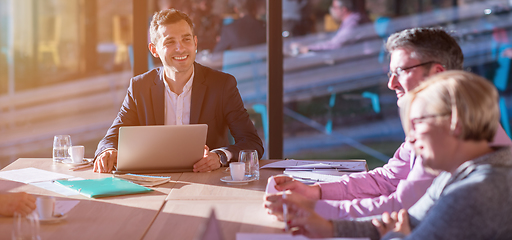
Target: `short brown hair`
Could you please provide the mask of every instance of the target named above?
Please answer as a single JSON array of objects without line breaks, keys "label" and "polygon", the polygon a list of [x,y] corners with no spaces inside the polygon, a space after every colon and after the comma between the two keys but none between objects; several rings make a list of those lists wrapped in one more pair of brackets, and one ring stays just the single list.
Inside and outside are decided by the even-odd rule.
[{"label": "short brown hair", "polygon": [[193,36],[194,34],[194,26],[191,20],[187,14],[178,10],[171,8],[172,9],[167,9],[156,12],[153,16],[150,27],[150,31],[151,43],[156,44],[159,38],[158,29],[160,25],[170,24],[178,22],[184,20],[188,23],[192,31]]},{"label": "short brown hair", "polygon": [[487,80],[477,75],[468,72],[456,70],[451,70],[434,75],[407,94],[406,106],[402,116],[404,120],[404,129],[409,133],[410,127],[409,111],[413,101],[418,98],[426,99],[429,103],[427,107],[431,114],[447,114],[451,119],[451,130],[454,130],[457,123],[460,127],[460,134],[459,138],[466,141],[471,140],[479,141],[485,140],[491,143],[498,128],[500,115],[498,104],[498,93],[495,87]]}]

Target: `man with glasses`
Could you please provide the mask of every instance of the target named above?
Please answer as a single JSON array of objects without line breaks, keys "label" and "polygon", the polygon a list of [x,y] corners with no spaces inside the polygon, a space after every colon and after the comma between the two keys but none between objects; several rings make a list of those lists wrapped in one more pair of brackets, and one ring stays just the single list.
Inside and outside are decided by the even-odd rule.
[{"label": "man with glasses", "polygon": [[[323,183],[308,186],[284,176],[275,176],[276,189],[280,191],[291,190],[291,194],[286,197],[306,208],[313,209],[321,216],[328,219],[348,219],[376,215],[408,208],[415,204],[431,184],[437,173],[426,170],[422,165],[422,159],[416,156],[410,143],[406,140],[384,166],[365,173],[358,173],[347,175],[339,182]],[[463,66],[463,55],[460,47],[454,38],[441,29],[425,28],[416,28],[401,31],[390,36],[387,41],[386,48],[391,56],[388,88],[395,91],[398,99],[397,104],[401,105],[404,94],[414,89],[427,77],[448,70],[460,70]],[[271,214],[281,217],[282,208],[280,195],[267,195],[265,205]],[[512,145],[512,143],[501,126],[499,126],[492,145]]]}]

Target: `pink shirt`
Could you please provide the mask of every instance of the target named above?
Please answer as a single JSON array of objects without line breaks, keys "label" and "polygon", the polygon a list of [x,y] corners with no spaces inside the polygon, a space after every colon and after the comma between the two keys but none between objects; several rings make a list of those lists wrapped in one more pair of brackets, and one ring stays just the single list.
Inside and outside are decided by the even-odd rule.
[{"label": "pink shirt", "polygon": [[352,41],[356,41],[360,39],[361,32],[357,31],[356,27],[363,22],[363,17],[358,13],[351,13],[341,24],[338,30],[334,36],[330,40],[324,41],[309,45],[308,49],[313,51],[330,50],[340,48],[348,42]]},{"label": "pink shirt", "polygon": [[[330,219],[348,219],[368,216],[379,215],[385,212],[397,211],[403,208],[408,209],[413,205],[423,196],[427,189],[431,184],[435,176],[426,172],[423,167],[421,161],[421,157],[414,156],[413,146],[406,140],[397,150],[392,158],[383,166],[368,172],[346,175],[340,182],[320,183],[322,199],[316,202],[315,211],[325,218]],[[500,125],[491,145],[495,146],[502,145],[512,146],[512,142]]]}]

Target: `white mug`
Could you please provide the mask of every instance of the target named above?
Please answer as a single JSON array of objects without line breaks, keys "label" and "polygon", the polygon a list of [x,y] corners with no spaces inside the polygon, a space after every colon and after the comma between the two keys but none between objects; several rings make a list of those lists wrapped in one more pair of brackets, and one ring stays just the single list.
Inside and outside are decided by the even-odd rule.
[{"label": "white mug", "polygon": [[230,165],[230,171],[232,179],[232,180],[237,181],[241,181],[244,179],[245,171],[245,167],[246,163],[244,162],[231,162]]},{"label": "white mug", "polygon": [[52,218],[54,214],[55,202],[55,198],[51,196],[42,196],[37,198],[36,202],[37,210],[39,217],[39,219],[43,220]]},{"label": "white mug", "polygon": [[70,155],[73,162],[74,163],[82,163],[84,158],[85,147],[83,146],[72,146],[68,148],[69,155]]}]

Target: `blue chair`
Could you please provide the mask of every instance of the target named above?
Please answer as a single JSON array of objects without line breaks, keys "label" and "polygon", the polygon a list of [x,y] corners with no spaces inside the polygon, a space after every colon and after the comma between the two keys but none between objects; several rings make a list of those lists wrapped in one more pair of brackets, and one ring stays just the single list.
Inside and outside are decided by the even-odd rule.
[{"label": "blue chair", "polygon": [[[265,105],[261,104],[254,104],[252,107],[255,112],[261,115],[264,134],[265,145],[268,143],[269,133],[267,109]],[[264,155],[264,157],[266,153],[265,151]]]},{"label": "blue chair", "polygon": [[[511,59],[502,55],[504,50],[512,47],[512,44],[502,44],[499,49],[497,56],[498,67],[495,73],[494,77],[493,82],[496,87],[500,92],[506,90],[508,83],[510,72]],[[499,102],[499,106],[501,115],[501,123],[504,129],[508,136],[511,136],[509,120],[508,116],[508,112],[505,101],[504,97],[500,96]]]},{"label": "blue chair", "polygon": [[[376,19],[374,23],[374,27],[377,34],[380,38],[385,39],[389,36],[388,31],[388,27],[390,22],[390,18],[388,17],[380,17]],[[385,47],[383,43],[380,51],[378,61],[379,59],[379,63],[383,63],[385,54]]]},{"label": "blue chair", "polygon": [[325,127],[325,133],[329,135],[333,134],[332,133],[333,123],[333,118],[332,109],[334,108],[336,100],[336,93],[331,91],[333,91],[333,88],[330,86],[328,89],[328,91],[332,93],[331,94],[329,101],[329,113],[330,115]]},{"label": "blue chair", "polygon": [[378,94],[366,91],[362,93],[362,97],[371,99],[372,107],[375,113],[380,113],[381,110],[380,105],[380,99]]}]

